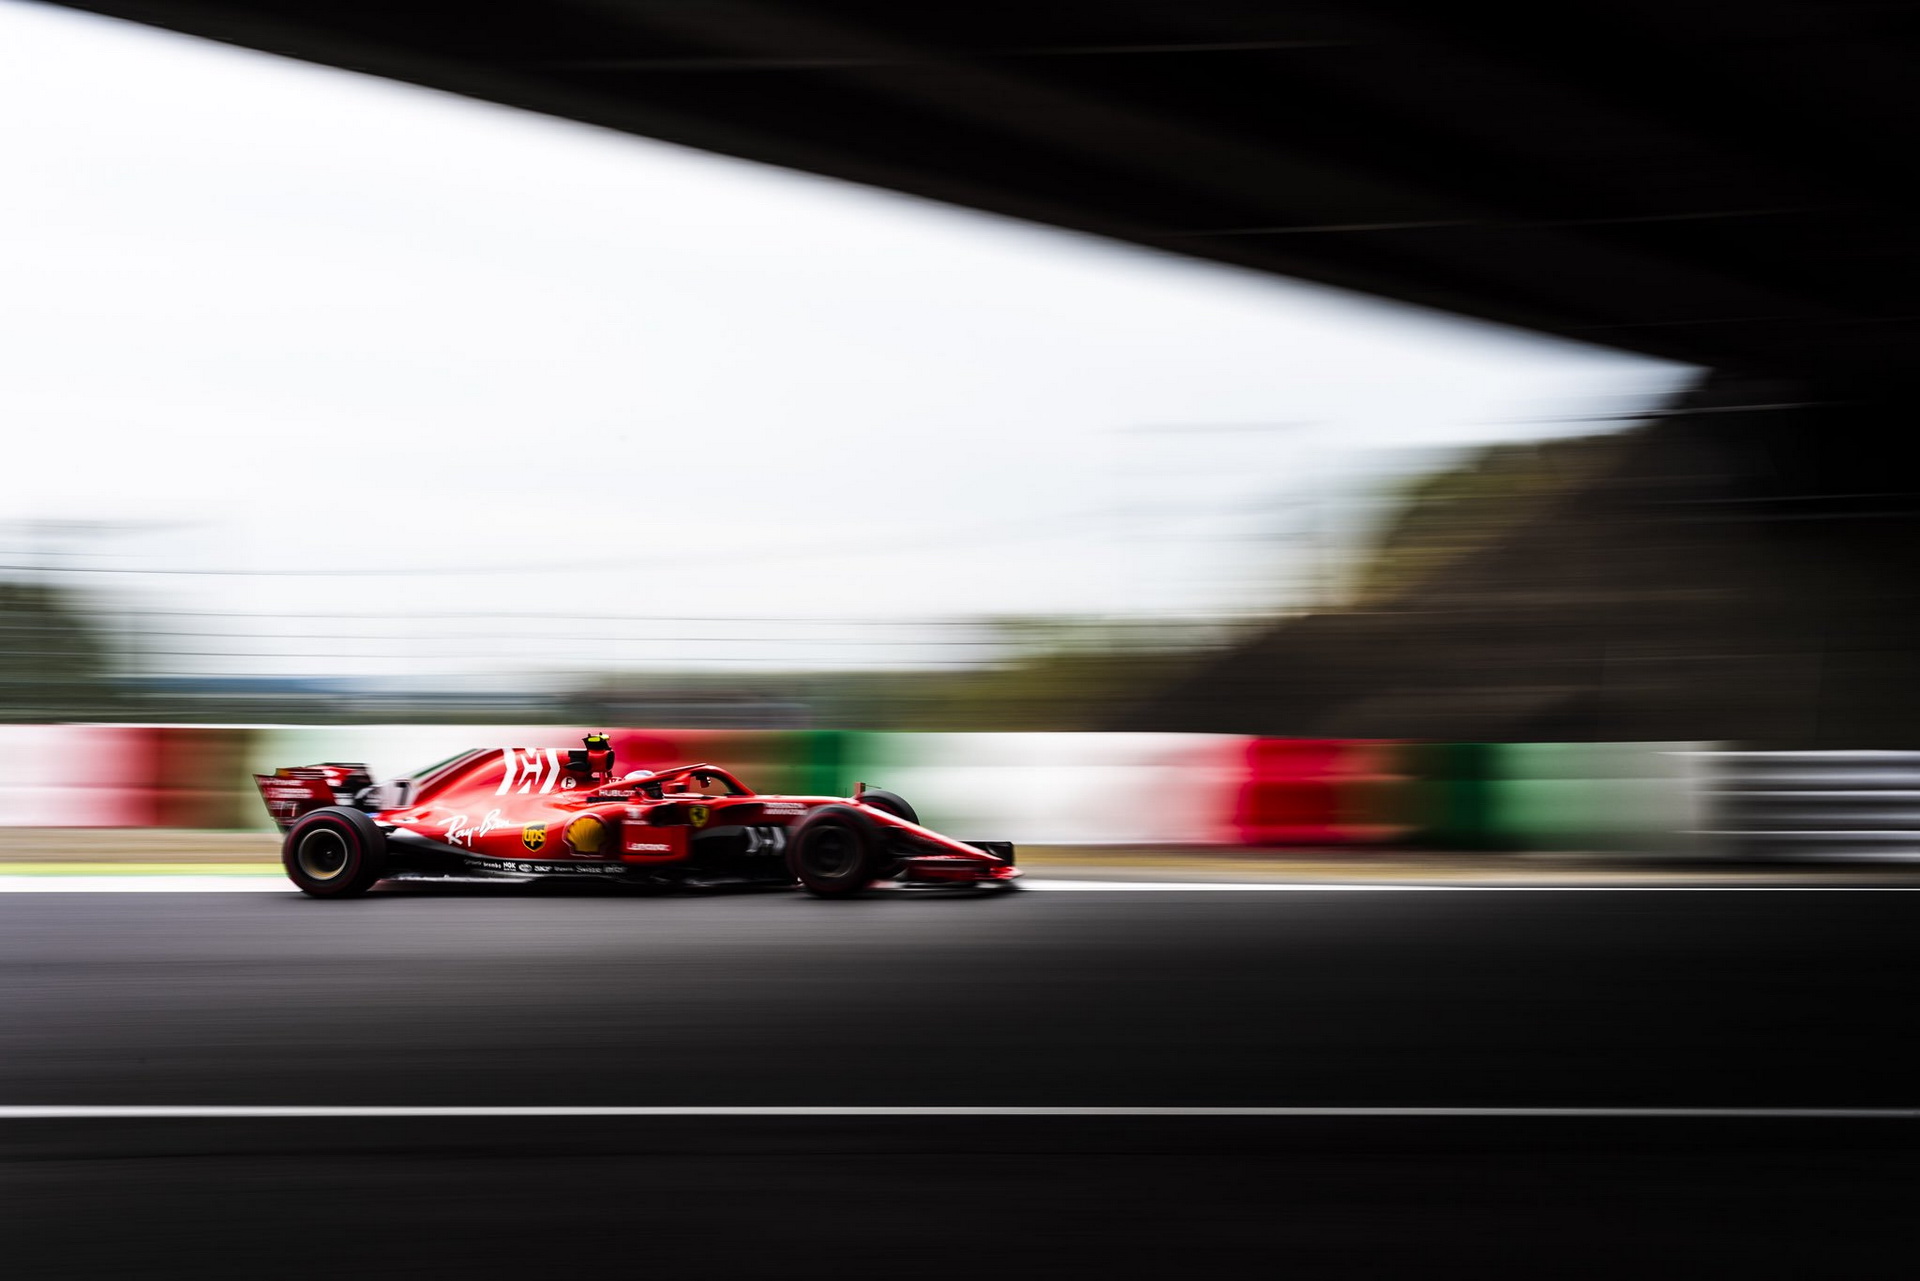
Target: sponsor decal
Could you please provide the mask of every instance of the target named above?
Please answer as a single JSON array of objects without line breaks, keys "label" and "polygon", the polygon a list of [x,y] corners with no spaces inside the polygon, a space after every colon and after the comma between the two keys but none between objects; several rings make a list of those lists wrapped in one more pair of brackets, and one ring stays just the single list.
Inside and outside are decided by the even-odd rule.
[{"label": "sponsor decal", "polygon": [[469,823],[467,814],[455,815],[445,821],[444,828],[447,841],[452,844],[462,844],[471,849],[476,837],[485,835],[492,831],[510,825],[500,815],[500,811],[496,808],[489,810],[477,826]]},{"label": "sponsor decal", "polygon": [[545,845],[547,837],[547,824],[543,823],[526,825],[522,830],[521,839],[523,846],[529,851],[537,851]]},{"label": "sponsor decal", "polygon": [[808,806],[790,803],[769,803],[762,805],[762,812],[768,816],[779,815],[783,816],[806,814]]},{"label": "sponsor decal", "polygon": [[626,869],[617,865],[582,864],[490,859],[478,856],[470,856],[465,860],[467,867],[484,871],[555,875],[624,875]]},{"label": "sponsor decal", "polygon": [[502,748],[502,776],[495,795],[504,795],[511,791],[521,794],[532,792],[547,793],[552,791],[561,774],[558,749],[526,749]]},{"label": "sponsor decal", "polygon": [[601,854],[606,834],[605,824],[599,819],[591,815],[584,815],[570,822],[565,831],[565,842],[577,855],[595,856]]},{"label": "sponsor decal", "polygon": [[711,818],[711,807],[703,805],[691,805],[687,811],[690,824],[696,828],[704,827]]},{"label": "sponsor decal", "polygon": [[626,849],[631,852],[671,852],[672,848],[669,844],[659,843],[632,842],[627,844]]}]

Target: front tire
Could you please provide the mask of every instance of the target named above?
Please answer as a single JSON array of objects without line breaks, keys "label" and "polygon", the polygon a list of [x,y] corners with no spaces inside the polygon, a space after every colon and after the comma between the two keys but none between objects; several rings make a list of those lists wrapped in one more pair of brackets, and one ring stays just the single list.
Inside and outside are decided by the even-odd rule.
[{"label": "front tire", "polygon": [[343,807],[326,807],[303,816],[290,829],[283,843],[283,865],[290,880],[306,895],[321,898],[342,898],[362,894],[384,875],[385,835],[363,812]]},{"label": "front tire", "polygon": [[919,826],[920,820],[912,805],[897,793],[875,788],[866,788],[859,798],[860,803],[879,809]]},{"label": "front tire", "polygon": [[787,863],[790,874],[806,891],[820,897],[841,898],[858,895],[880,879],[889,860],[885,837],[878,826],[852,805],[821,806],[794,828],[787,843]]}]

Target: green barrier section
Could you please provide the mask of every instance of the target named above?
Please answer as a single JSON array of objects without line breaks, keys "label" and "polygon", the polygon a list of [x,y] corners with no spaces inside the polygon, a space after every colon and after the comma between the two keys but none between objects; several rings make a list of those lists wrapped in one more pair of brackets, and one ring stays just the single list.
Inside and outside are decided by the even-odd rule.
[{"label": "green barrier section", "polygon": [[846,732],[832,730],[814,730],[796,732],[798,750],[794,768],[793,795],[834,795],[843,792],[837,783],[847,767],[845,762]]},{"label": "green barrier section", "polygon": [[884,787],[886,782],[881,776],[897,758],[888,741],[901,736],[858,731],[818,730],[798,734],[804,741],[801,775],[804,785],[796,789],[798,794],[848,796],[857,781]]},{"label": "green barrier section", "polygon": [[948,804],[942,787],[924,787],[924,767],[940,757],[942,746],[964,735],[904,732],[848,732],[842,735],[842,769],[836,794],[848,794],[856,782],[902,794],[913,805],[921,821],[938,829],[970,826],[971,815]]},{"label": "green barrier section", "polygon": [[843,759],[846,771],[844,785],[848,790],[856,780],[868,785],[898,791],[902,785],[897,777],[890,782],[889,776],[920,763],[923,751],[942,735],[893,732],[855,732],[846,734]]},{"label": "green barrier section", "polygon": [[1694,754],[1704,745],[1691,743],[1458,743],[1409,745],[1401,749],[1402,768],[1412,779],[1404,786],[1410,801],[1408,842],[1417,847],[1445,850],[1688,853],[1701,822],[1704,788]]},{"label": "green barrier section", "polygon": [[1688,743],[1519,743],[1501,745],[1501,776],[1495,787],[1499,829],[1520,849],[1605,852],[1685,852],[1692,838],[1688,835],[1702,826],[1696,814],[1701,791],[1693,754],[1700,745]]},{"label": "green barrier section", "polygon": [[686,736],[683,753],[687,760],[699,759],[723,766],[736,774],[749,788],[763,792],[806,794],[812,772],[810,731],[772,731],[730,730],[726,731],[706,731]]},{"label": "green barrier section", "polygon": [[1506,828],[1501,821],[1498,793],[1503,745],[1483,743],[1407,744],[1402,760],[1408,779],[1404,785],[1410,844],[1440,850],[1502,850],[1519,848],[1518,834]]}]

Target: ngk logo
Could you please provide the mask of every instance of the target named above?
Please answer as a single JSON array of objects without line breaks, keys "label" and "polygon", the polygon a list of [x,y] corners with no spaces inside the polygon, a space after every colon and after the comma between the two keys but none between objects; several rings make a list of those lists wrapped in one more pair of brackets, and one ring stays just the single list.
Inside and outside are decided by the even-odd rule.
[{"label": "ngk logo", "polygon": [[502,748],[503,774],[495,795],[503,795],[513,791],[524,794],[534,791],[543,793],[552,791],[560,772],[558,749],[524,749]]}]

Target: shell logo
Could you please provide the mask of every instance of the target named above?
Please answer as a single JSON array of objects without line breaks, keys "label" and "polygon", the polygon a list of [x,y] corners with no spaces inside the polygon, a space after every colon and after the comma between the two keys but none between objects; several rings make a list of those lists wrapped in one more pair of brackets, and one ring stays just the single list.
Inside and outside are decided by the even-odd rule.
[{"label": "shell logo", "polygon": [[592,815],[584,815],[570,822],[565,831],[564,838],[567,845],[574,853],[582,855],[598,855],[602,853],[606,837],[606,826],[600,819]]}]

